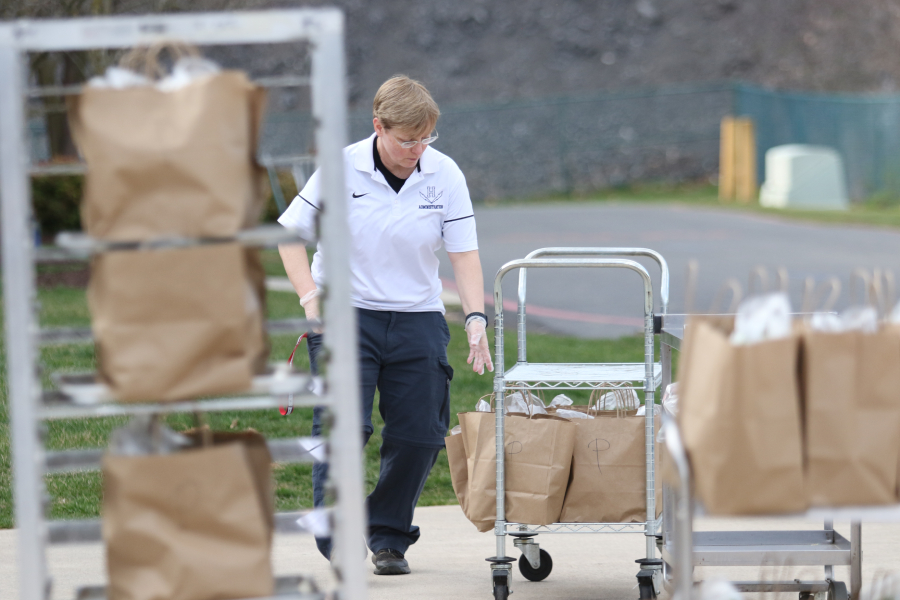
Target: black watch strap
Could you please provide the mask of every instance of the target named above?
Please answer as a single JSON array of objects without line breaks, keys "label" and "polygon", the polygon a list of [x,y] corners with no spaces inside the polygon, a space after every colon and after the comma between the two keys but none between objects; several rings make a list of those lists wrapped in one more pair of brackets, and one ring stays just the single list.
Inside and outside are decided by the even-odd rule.
[{"label": "black watch strap", "polygon": [[483,313],[479,312],[472,312],[468,314],[467,313],[465,320],[467,324],[471,318],[474,317],[479,317],[483,318],[486,324],[489,324],[489,321],[487,317],[488,316]]}]

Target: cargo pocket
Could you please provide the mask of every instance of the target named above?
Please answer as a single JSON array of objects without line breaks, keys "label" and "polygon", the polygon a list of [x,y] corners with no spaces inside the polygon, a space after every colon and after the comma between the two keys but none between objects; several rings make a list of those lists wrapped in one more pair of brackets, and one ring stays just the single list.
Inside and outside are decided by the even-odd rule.
[{"label": "cargo pocket", "polygon": [[454,372],[453,368],[449,364],[446,358],[439,358],[439,362],[440,366],[446,375],[447,382],[448,387],[453,378]]},{"label": "cargo pocket", "polygon": [[443,372],[446,376],[446,383],[444,391],[444,396],[440,411],[441,425],[441,431],[445,432],[449,429],[450,415],[450,386],[454,372],[446,358],[439,358],[439,364]]}]

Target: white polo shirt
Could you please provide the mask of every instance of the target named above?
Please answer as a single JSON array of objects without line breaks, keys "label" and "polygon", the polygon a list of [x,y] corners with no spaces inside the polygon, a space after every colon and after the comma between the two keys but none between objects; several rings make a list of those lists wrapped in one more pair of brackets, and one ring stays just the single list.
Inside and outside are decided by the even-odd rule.
[{"label": "white polo shirt", "polygon": [[[449,252],[464,252],[478,249],[474,214],[464,175],[453,160],[430,146],[422,154],[418,166],[397,194],[374,165],[373,148],[376,139],[374,135],[344,149],[349,226],[351,238],[351,271],[352,305],[364,309],[407,312],[445,311],[440,296],[442,288],[438,274],[439,261],[435,253],[443,246]],[[316,214],[319,210],[319,173],[318,169],[278,220],[283,226],[297,229],[306,240],[317,240]],[[317,287],[324,284],[322,245],[318,243],[312,266],[312,275]]]}]

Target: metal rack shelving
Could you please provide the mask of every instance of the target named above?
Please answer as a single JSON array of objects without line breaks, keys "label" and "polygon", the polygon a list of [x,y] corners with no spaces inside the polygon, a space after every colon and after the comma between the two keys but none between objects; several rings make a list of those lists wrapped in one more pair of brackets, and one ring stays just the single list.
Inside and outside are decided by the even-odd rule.
[{"label": "metal rack shelving", "polygon": [[[346,122],[342,13],[334,9],[300,9],[251,12],[131,16],[0,23],[0,207],[2,211],[3,293],[17,528],[18,526],[19,600],[44,600],[49,597],[52,581],[48,578],[46,555],[48,543],[100,541],[100,521],[48,521],[44,515],[44,474],[97,469],[103,450],[45,451],[41,436],[42,420],[182,412],[271,409],[281,405],[290,393],[295,405],[328,406],[333,413],[332,442],[325,444],[338,503],[329,510],[336,545],[351,549],[360,545],[364,522],[355,315],[350,304],[349,254],[343,168]],[[28,89],[26,65],[29,53],[124,48],[174,40],[199,46],[309,42],[311,77],[281,77],[257,83],[275,86],[311,85],[318,165],[321,169],[323,210],[320,225],[329,278],[324,304],[328,369],[323,377],[274,371],[260,376],[246,395],[168,403],[114,403],[92,376],[63,376],[61,390],[43,392],[38,375],[39,344],[91,343],[90,330],[73,327],[41,332],[36,315],[35,263],[86,258],[98,252],[177,247],[208,243],[238,242],[247,246],[268,247],[301,240],[296,232],[269,225],[247,230],[230,239],[163,239],[140,243],[105,242],[80,234],[62,235],[56,248],[33,248],[29,177],[33,174],[66,174],[83,171],[83,164],[31,165],[26,140],[25,100],[29,97],[77,94],[78,88]],[[309,462],[323,458],[322,449],[308,438],[269,440],[272,457],[283,462]],[[337,559],[339,597],[356,600],[366,598],[364,565],[359,561]],[[307,577],[278,578],[276,598],[325,598]],[[277,532],[303,533],[298,521],[307,512],[276,513]],[[305,319],[269,323],[269,330],[283,333],[305,327]],[[99,600],[106,597],[105,588],[94,586],[77,591],[77,600]],[[265,157],[271,163],[295,164],[298,157]]]},{"label": "metal rack shelving", "polygon": [[278,225],[263,225],[243,230],[232,237],[224,238],[203,238],[169,237],[133,242],[114,241],[97,239],[80,232],[62,232],[56,236],[56,247],[36,249],[35,256],[39,263],[42,259],[49,260],[88,258],[94,254],[112,251],[172,248],[183,248],[199,245],[237,242],[249,247],[276,247],[280,244],[293,243],[309,243],[309,240],[304,240],[297,232]]},{"label": "metal rack shelving", "polygon": [[[45,401],[36,409],[39,420],[50,420],[162,414],[196,412],[216,412],[228,410],[257,410],[276,409],[284,404],[284,398],[272,396],[227,397],[204,400],[158,403],[139,403],[131,404],[109,403],[93,405],[79,405],[68,402],[53,392],[49,392],[47,396],[57,400]],[[293,396],[294,406],[326,406],[333,403],[332,398],[308,394]]]},{"label": "metal rack shelving", "polygon": [[[50,543],[56,545],[102,542],[101,523],[100,519],[86,519],[84,520],[59,521],[48,523],[48,539]],[[298,524],[298,520],[314,511],[293,511],[276,513],[274,520],[274,528],[276,533],[285,534],[305,534],[309,533],[304,527]]]},{"label": "metal rack shelving", "polygon": [[[272,439],[267,440],[268,448],[274,462],[283,463],[310,463],[323,460],[324,448],[318,449],[322,444],[321,439],[306,437],[302,438]],[[98,448],[45,452],[45,473],[61,473],[99,470],[105,450]]]},{"label": "metal rack shelving", "polygon": [[[93,343],[93,333],[90,327],[59,327],[41,329],[38,335],[38,341],[41,346],[64,344],[80,344]],[[293,334],[299,331],[307,331],[309,324],[305,318],[294,318],[290,319],[268,320],[266,324],[267,331],[270,335]]]},{"label": "metal rack shelving", "polygon": [[[679,478],[677,486],[663,485],[663,504],[662,555],[664,563],[664,582],[678,600],[690,600],[694,595],[693,567],[698,566],[823,566],[823,579],[811,581],[732,581],[738,591],[748,593],[775,592],[797,592],[801,598],[827,598],[831,600],[858,600],[862,583],[861,521],[865,520],[878,521],[900,521],[900,505],[877,507],[813,508],[802,514],[780,516],[813,519],[823,522],[823,528],[814,530],[693,531],[693,517],[703,515],[702,508],[694,503],[691,488],[691,468],[678,426],[674,419],[664,415],[661,434]],[[672,378],[672,351],[680,351],[688,315],[668,315],[662,325],[661,336],[664,381],[668,384]],[[834,566],[849,566],[850,586],[835,580]],[[834,529],[835,520],[850,521],[850,540]]]},{"label": "metal rack shelving", "polygon": [[[504,396],[517,390],[567,390],[630,389],[644,392],[645,405],[653,406],[655,392],[662,383],[664,375],[662,364],[655,361],[654,341],[659,315],[654,315],[653,285],[647,270],[636,261],[618,258],[624,256],[639,256],[653,259],[660,267],[660,311],[663,316],[668,310],[669,276],[666,260],[656,251],[639,248],[559,248],[536,249],[523,259],[508,262],[499,269],[494,282],[495,329],[495,364],[494,391],[496,395],[496,467],[497,515],[495,523],[496,556],[486,559],[491,565],[495,599],[504,600],[508,597],[513,558],[505,556],[506,535],[514,537],[514,545],[522,551],[520,571],[525,560],[536,574],[527,578],[537,581],[549,575],[551,567],[541,569],[541,554],[548,556],[533,539],[539,533],[568,534],[599,533],[643,533],[646,537],[646,554],[638,577],[642,597],[654,597],[662,578],[661,561],[655,558],[657,533],[662,527],[662,516],[657,517],[655,487],[655,439],[654,410],[645,411],[646,499],[646,521],[638,523],[556,523],[540,526],[507,522],[505,505]],[[527,270],[534,268],[584,268],[627,269],[641,276],[643,287],[644,341],[644,363],[529,363],[527,359],[526,306]],[[502,278],[513,269],[519,269],[517,325],[517,357],[515,365],[505,371]]]},{"label": "metal rack shelving", "polygon": [[[271,597],[248,599],[246,600],[326,600],[327,595],[319,591],[313,579],[307,576],[275,577],[275,594]],[[102,586],[92,586],[80,589],[75,600],[107,600],[106,588]]]}]

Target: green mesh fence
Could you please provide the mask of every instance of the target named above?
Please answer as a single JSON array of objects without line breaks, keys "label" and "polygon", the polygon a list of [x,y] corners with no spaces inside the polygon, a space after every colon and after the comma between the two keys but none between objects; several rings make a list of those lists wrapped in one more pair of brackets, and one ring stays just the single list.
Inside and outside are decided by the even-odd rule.
[{"label": "green mesh fence", "polygon": [[[753,117],[757,130],[759,179],[762,183],[765,151],[774,146],[794,142],[832,146],[843,156],[850,195],[857,200],[877,194],[900,195],[900,96],[827,95],[771,91],[745,84],[720,83],[491,104],[443,105],[435,147],[452,157],[465,173],[474,199],[542,196],[584,192],[636,182],[694,180],[714,176],[718,170],[719,126],[722,117],[731,113]],[[313,152],[310,114],[292,112],[268,115],[262,151],[274,155]],[[373,132],[369,109],[351,111],[349,127],[351,141],[361,139]]]},{"label": "green mesh fence", "polygon": [[771,147],[791,143],[801,143],[828,146],[837,150],[843,158],[849,193],[856,201],[879,194],[900,195],[900,95],[830,95],[773,91],[737,83],[735,90],[735,109],[737,114],[749,116],[755,121],[757,134],[759,177],[763,181],[765,151]]},{"label": "green mesh fence", "polygon": [[[705,86],[644,90],[621,93],[546,99],[499,104],[442,106],[442,115],[437,127],[440,137],[434,146],[454,159],[465,174],[474,199],[540,196],[588,191],[640,181],[693,180],[714,174],[718,167],[719,120],[731,111],[734,87],[727,83]],[[263,151],[273,154],[308,152],[312,147],[310,115],[295,113],[271,114],[265,130]],[[367,110],[352,111],[349,126],[351,140],[358,140],[372,133],[371,113]]]},{"label": "green mesh fence", "polygon": [[[850,196],[856,201],[878,195],[893,199],[900,197],[900,95],[812,94],[769,90],[746,84],[720,83],[501,103],[443,106],[435,147],[452,157],[465,173],[474,199],[528,197],[587,192],[637,182],[694,180],[715,176],[718,169],[719,125],[723,115],[751,116],[756,125],[759,182],[764,180],[764,152],[775,146],[792,143],[823,145],[836,149],[842,155]],[[264,156],[304,155],[314,153],[311,115],[306,112],[273,112],[267,116],[260,152]],[[32,161],[39,162],[50,158],[46,125],[41,117],[29,121]],[[357,140],[372,134],[371,116],[368,109],[351,111],[349,122],[350,140]]]}]

